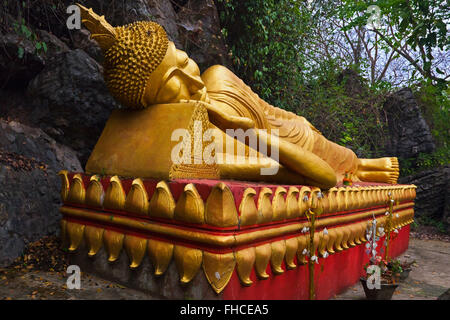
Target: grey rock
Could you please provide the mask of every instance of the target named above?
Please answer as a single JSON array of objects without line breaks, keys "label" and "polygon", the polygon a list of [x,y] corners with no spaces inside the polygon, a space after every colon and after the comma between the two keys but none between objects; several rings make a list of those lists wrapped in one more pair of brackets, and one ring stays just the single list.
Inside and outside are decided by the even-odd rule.
[{"label": "grey rock", "polygon": [[171,1],[152,0],[147,0],[146,2],[148,6],[148,11],[150,14],[151,20],[156,22],[163,26],[170,40],[174,42],[177,47],[181,48],[182,44],[180,41],[178,28],[177,21],[177,15],[172,5]]},{"label": "grey rock", "polygon": [[[37,240],[46,235],[57,233],[61,216],[59,212],[60,200],[60,179],[56,174],[62,169],[67,169],[73,171],[83,171],[75,152],[67,147],[58,144],[41,130],[23,125],[17,122],[0,120],[0,152],[6,152],[19,155],[36,162],[46,164],[46,170],[36,167],[21,169],[14,168],[10,163],[0,162],[0,267],[8,265],[21,254],[24,247],[27,243]],[[12,144],[7,136],[15,136],[14,142]]]},{"label": "grey rock", "polygon": [[[28,36],[19,32],[15,32],[4,34],[0,34],[0,87],[12,87],[17,88],[26,87],[30,80],[36,76],[44,67],[48,59],[53,55],[57,53],[69,50],[68,46],[51,33],[44,30],[35,30],[28,26],[27,31],[31,33]],[[42,46],[44,42],[46,49]],[[39,50],[37,45],[41,45]]]},{"label": "grey rock", "polygon": [[389,134],[390,138],[386,148],[388,153],[396,156],[400,158],[411,158],[415,157],[420,153],[430,153],[434,151],[436,147],[432,137],[430,129],[428,125],[421,114],[419,106],[410,88],[403,88],[390,96],[386,101],[384,105],[384,109],[387,114]]},{"label": "grey rock", "polygon": [[47,47],[47,52],[45,53],[45,57],[47,58],[55,54],[69,50],[69,47],[57,37],[53,34],[45,30],[39,30],[36,30],[37,40],[41,42],[45,42],[45,43]]},{"label": "grey rock", "polygon": [[228,55],[228,51],[220,31],[220,24],[217,9],[213,0],[190,0],[178,11],[178,22],[181,46],[195,62],[196,61],[202,71],[215,64],[220,64],[231,68],[231,63]]},{"label": "grey rock", "polygon": [[[35,44],[30,40],[16,33],[9,34],[0,34],[0,87],[17,87],[26,86],[32,78],[36,76],[44,67],[45,63],[43,56],[36,52]],[[23,52],[20,55],[19,51]]]},{"label": "grey rock", "polygon": [[31,82],[28,88],[27,93],[32,103],[30,107],[29,123],[38,126],[58,142],[71,147],[77,152],[81,162],[85,164],[95,144],[103,129],[112,109],[121,107],[110,94],[105,84],[102,74],[102,67],[86,53],[80,49],[76,49],[55,55],[43,70]]},{"label": "grey rock", "polygon": [[91,39],[91,33],[86,29],[82,28],[79,30],[75,30],[71,33],[72,37],[72,41],[74,48],[83,50],[92,58],[96,60],[97,62],[102,63],[103,61],[103,55],[101,49],[95,40]]},{"label": "grey rock", "polygon": [[436,299],[438,300],[450,300],[450,289],[449,289],[446,291],[441,295]]},{"label": "grey rock", "polygon": [[437,219],[443,222],[448,226],[450,232],[450,206],[449,202],[450,194],[450,166],[445,166],[445,167],[428,170],[409,176],[400,178],[398,183],[413,184],[417,186],[415,204],[415,215],[420,216]]}]

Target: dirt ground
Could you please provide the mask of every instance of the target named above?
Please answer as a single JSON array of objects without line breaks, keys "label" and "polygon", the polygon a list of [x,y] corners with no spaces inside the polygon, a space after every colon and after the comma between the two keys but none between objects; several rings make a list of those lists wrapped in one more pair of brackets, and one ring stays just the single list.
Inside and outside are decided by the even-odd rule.
[{"label": "dirt ground", "polygon": [[118,284],[110,282],[88,274],[81,273],[81,287],[79,290],[75,289],[69,290],[66,285],[67,276],[65,272],[43,271],[36,270],[27,272],[22,270],[8,269],[0,272],[0,300],[147,300],[156,298],[146,293],[124,287]]},{"label": "dirt ground", "polygon": [[[147,293],[124,287],[118,284],[107,281],[91,275],[82,273],[81,280],[81,289],[68,290],[66,284],[67,276],[64,271],[51,271],[33,270],[32,265],[17,264],[5,269],[0,269],[0,300],[32,299],[41,300],[75,300],[84,299],[107,300],[117,300],[128,299],[135,300],[158,299]],[[424,240],[411,238],[409,248],[401,258],[417,261],[408,278],[400,284],[393,296],[393,300],[402,300],[419,299],[434,300],[450,287],[450,242],[435,240]],[[366,299],[360,282],[342,293],[333,298],[339,300],[353,300]]]},{"label": "dirt ground", "polygon": [[[398,259],[402,260],[415,260],[416,262],[413,266],[408,278],[400,283],[393,296],[392,300],[434,300],[450,288],[450,242],[446,242],[437,240],[425,240],[410,238],[409,249]],[[365,299],[365,294],[361,284],[358,283],[333,298],[337,300],[361,300]]]}]

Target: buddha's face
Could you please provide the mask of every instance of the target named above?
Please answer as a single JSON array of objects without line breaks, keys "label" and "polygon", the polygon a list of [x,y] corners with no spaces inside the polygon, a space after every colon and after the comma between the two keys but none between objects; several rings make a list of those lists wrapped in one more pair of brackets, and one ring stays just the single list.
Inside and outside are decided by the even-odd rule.
[{"label": "buddha's face", "polygon": [[205,87],[200,77],[200,71],[196,63],[186,55],[185,51],[177,50],[173,42],[169,42],[167,52],[162,62],[151,75],[148,81],[143,98],[143,105],[148,106],[153,104],[172,103],[176,103],[183,99],[188,100],[202,100],[206,93]]}]

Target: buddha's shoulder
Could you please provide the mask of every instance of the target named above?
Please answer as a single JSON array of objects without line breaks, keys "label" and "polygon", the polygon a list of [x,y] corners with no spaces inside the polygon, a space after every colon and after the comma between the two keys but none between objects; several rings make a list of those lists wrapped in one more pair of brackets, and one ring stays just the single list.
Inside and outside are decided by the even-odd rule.
[{"label": "buddha's shoulder", "polygon": [[204,71],[201,76],[204,81],[208,81],[225,79],[242,80],[237,77],[231,70],[226,67],[222,65],[213,65]]}]

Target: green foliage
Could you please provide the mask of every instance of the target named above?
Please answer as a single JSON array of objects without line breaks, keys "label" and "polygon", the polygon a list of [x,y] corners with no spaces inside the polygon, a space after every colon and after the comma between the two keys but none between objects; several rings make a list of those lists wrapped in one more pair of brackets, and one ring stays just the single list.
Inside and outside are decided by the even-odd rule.
[{"label": "green foliage", "polygon": [[[31,41],[34,45],[34,49],[37,54],[47,53],[48,47],[47,49],[47,44],[43,41],[39,41],[37,36],[26,24],[25,19],[22,18],[17,21],[15,21],[12,25],[15,32],[26,39]],[[25,55],[25,49],[20,46],[17,50],[17,56],[19,59],[23,59]]]},{"label": "green foliage", "polygon": [[47,52],[47,47],[46,43],[42,41],[43,42],[36,42],[35,47],[36,51],[39,52],[42,50],[42,51]]},{"label": "green foliage", "polygon": [[449,149],[450,135],[450,89],[443,91],[438,87],[428,82],[422,82],[415,86],[415,95],[419,103],[423,115],[429,125],[438,147]]},{"label": "green foliage", "polygon": [[303,41],[307,38],[309,33],[313,31],[309,22],[311,18],[310,13],[306,10],[301,10],[297,1],[287,0],[276,1],[269,0],[240,1],[236,0],[217,0],[222,27],[222,33],[228,40],[236,73],[248,84],[265,100],[289,110],[292,105],[291,101],[303,79],[303,69],[305,65],[305,59],[300,49]]},{"label": "green foliage", "polygon": [[296,100],[296,110],[298,114],[303,116],[316,126],[326,137],[339,144],[350,148],[362,157],[373,157],[382,156],[385,143],[386,131],[386,125],[381,115],[382,107],[386,94],[386,90],[381,88],[370,88],[362,79],[355,83],[358,76],[357,71],[352,71],[347,75],[337,68],[331,68],[317,72],[307,85],[299,88]]},{"label": "green foliage", "polygon": [[[263,1],[216,0],[219,12],[223,35],[227,40],[233,59],[234,72],[267,102],[305,117],[329,139],[352,149],[361,157],[376,157],[385,155],[384,148],[387,142],[386,121],[382,108],[387,93],[396,90],[389,81],[381,79],[371,83],[363,79],[355,80],[371,65],[366,56],[354,65],[346,65],[341,57],[316,51],[343,45],[333,38],[326,40],[315,31],[323,29],[323,19],[337,19],[343,23],[342,32],[356,26],[364,27],[368,18],[367,7],[374,4],[380,7],[384,25],[392,27],[394,34],[389,34],[389,28],[381,28],[377,43],[378,49],[388,52],[393,49],[397,50],[394,59],[410,54],[411,61],[404,57],[416,70],[419,77],[412,75],[411,81],[417,83],[415,90],[438,147],[437,151],[432,154],[420,154],[412,159],[400,159],[402,176],[449,163],[450,126],[447,81],[443,80],[442,71],[433,69],[435,62],[432,52],[436,49],[448,50],[449,40],[445,23],[450,11],[445,9],[446,0],[379,0],[375,2],[360,0],[321,1],[318,5],[311,7],[305,2],[291,0]],[[327,30],[325,34],[332,35],[337,30]],[[402,52],[405,46],[413,51]]]},{"label": "green foliage", "polygon": [[24,49],[22,47],[18,47],[18,58],[21,59],[24,57]]},{"label": "green foliage", "polygon": [[[263,99],[271,104],[305,117],[329,139],[345,146],[351,147],[360,156],[367,157],[379,155],[384,144],[385,128],[380,111],[389,84],[385,83],[369,88],[367,83],[362,79],[356,84],[359,89],[357,93],[349,92],[353,85],[343,74],[345,67],[341,61],[332,57],[317,61],[309,48],[322,41],[316,32],[320,18],[331,13],[332,2],[321,3],[317,8],[311,9],[307,3],[293,0],[269,1],[260,0],[250,1],[228,0],[216,0],[222,27],[222,33],[231,49],[234,71]],[[357,78],[358,66],[353,66]]]},{"label": "green foliage", "polygon": [[415,220],[418,228],[419,225],[426,226],[431,226],[437,228],[438,231],[442,233],[446,233],[446,226],[442,221],[441,219],[433,217],[422,215],[423,216],[418,216]]},{"label": "green foliage", "polygon": [[[26,21],[22,16],[22,11],[26,6],[26,2],[22,2],[22,8],[20,7],[18,8],[19,12],[18,11],[19,18],[11,23],[12,30],[17,34],[25,39],[30,41],[33,43],[35,52],[37,54],[45,54],[48,49],[47,44],[43,41],[39,40],[36,34],[28,25]],[[17,55],[19,59],[23,59],[25,55],[25,48],[19,45]],[[2,9],[6,10],[8,13],[8,2],[4,1]]]},{"label": "green foliage", "polygon": [[400,165],[400,170],[401,176],[406,176],[414,174],[426,170],[450,164],[450,148],[447,146],[439,148],[433,153],[419,153],[416,157],[412,158],[403,159],[399,159]]},{"label": "green foliage", "polygon": [[401,262],[397,259],[393,260],[392,259],[389,263],[390,270],[391,270],[393,274],[402,273],[403,271],[403,267],[402,269]]},{"label": "green foliage", "polygon": [[[404,57],[420,74],[422,78],[430,80],[442,90],[448,88],[448,79],[442,70],[435,66],[436,62],[434,54],[436,48],[447,52],[450,47],[450,39],[448,35],[447,24],[450,18],[450,9],[448,0],[379,0],[373,1],[361,0],[357,1],[351,0],[342,0],[342,5],[337,8],[340,17],[349,21],[345,28],[349,29],[356,26],[365,26],[373,13],[368,9],[372,4],[380,7],[381,26],[373,31],[380,37],[380,41]],[[410,48],[411,52],[404,48]]]},{"label": "green foliage", "polygon": [[418,167],[423,168],[431,168],[441,166],[450,163],[450,155],[449,148],[445,148],[447,149],[439,149],[435,152],[430,154],[423,153],[419,153],[419,154],[417,158],[417,163]]},{"label": "green foliage", "polygon": [[422,113],[431,130],[432,135],[437,147],[436,151],[432,153],[419,153],[416,157],[407,159],[400,159],[401,175],[410,175],[425,170],[450,164],[450,101],[449,97],[450,89],[446,91],[442,91],[436,86],[427,81],[422,81],[413,88],[415,96],[421,108]]}]

